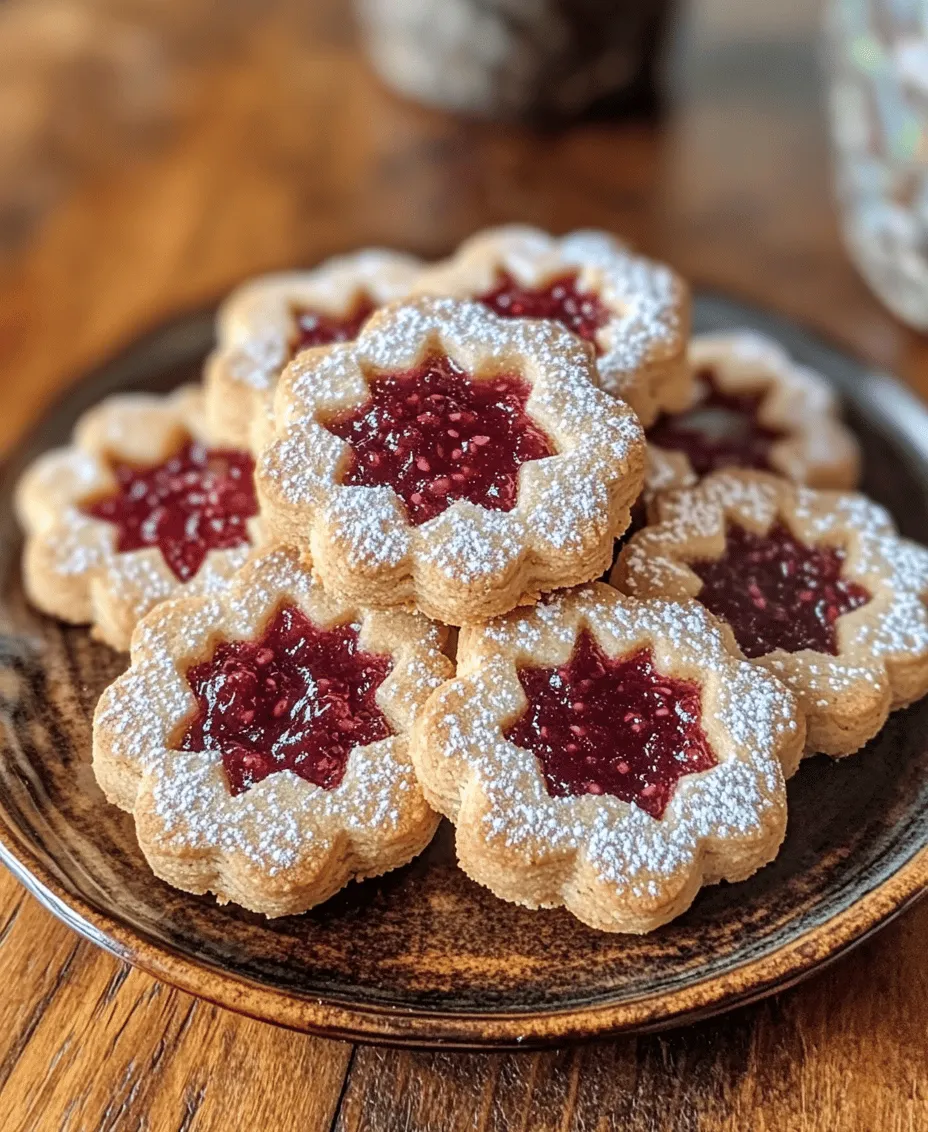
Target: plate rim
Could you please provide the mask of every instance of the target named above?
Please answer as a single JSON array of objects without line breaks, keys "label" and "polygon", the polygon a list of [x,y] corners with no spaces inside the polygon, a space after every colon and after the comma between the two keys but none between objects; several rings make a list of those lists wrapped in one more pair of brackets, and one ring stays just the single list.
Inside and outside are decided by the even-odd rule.
[{"label": "plate rim", "polygon": [[[544,1010],[472,1011],[434,1010],[375,1003],[364,1004],[285,991],[228,970],[218,963],[189,958],[166,942],[150,939],[127,923],[67,890],[30,844],[17,834],[5,811],[0,811],[0,862],[49,911],[84,938],[144,972],[183,991],[255,1019],[328,1038],[417,1048],[527,1049],[685,1025],[754,1002],[792,986],[846,954],[912,906],[928,889],[928,842],[874,888],[826,920],[768,954],[677,989],[642,994],[631,999]],[[699,301],[730,310],[739,321],[778,337],[792,353],[809,346],[870,369],[841,344],[833,344],[817,330],[730,294],[699,288],[693,290]],[[119,371],[122,358],[174,328],[201,329],[207,312],[203,308],[179,313],[161,325],[121,344],[112,359],[89,369],[47,407],[16,445],[5,465],[4,487],[46,424],[69,404],[76,389],[98,377]],[[923,460],[928,447],[913,440],[910,419],[900,425],[900,417],[916,410],[928,429],[928,410],[907,386],[892,376],[870,373],[870,386],[883,391],[878,406],[899,444],[920,448]],[[851,400],[863,400],[859,392],[843,389]]]},{"label": "plate rim", "polygon": [[360,1005],[285,992],[207,962],[190,960],[166,943],[155,944],[127,925],[67,891],[26,843],[15,848],[5,820],[0,823],[0,861],[44,907],[82,937],[125,962],[185,992],[258,1020],[322,1037],[389,1046],[474,1050],[534,1048],[683,1026],[754,1002],[789,988],[842,957],[916,903],[928,889],[928,843],[893,874],[848,907],[771,953],[686,987],[640,996],[631,1000],[546,1011],[507,1012],[441,1011],[376,1004]]}]

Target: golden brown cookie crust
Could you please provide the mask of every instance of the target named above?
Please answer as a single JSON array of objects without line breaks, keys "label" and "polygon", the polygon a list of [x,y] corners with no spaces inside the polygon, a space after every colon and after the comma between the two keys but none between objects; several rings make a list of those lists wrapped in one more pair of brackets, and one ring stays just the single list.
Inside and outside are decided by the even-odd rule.
[{"label": "golden brown cookie crust", "polygon": [[898,536],[890,516],[882,507],[858,494],[807,489],[765,473],[731,469],[706,478],[696,487],[661,495],[652,505],[649,525],[634,536],[620,554],[610,581],[624,592],[640,598],[697,599],[703,582],[687,563],[719,557],[724,551],[726,523],[730,521],[762,535],[779,521],[800,541],[839,547],[847,553],[842,575],[865,586],[872,600],[838,618],[836,625],[838,653],[834,656],[808,649],[793,653],[780,650],[752,660],[778,676],[796,694],[807,720],[809,754],[821,752],[840,757],[855,752],[882,728],[890,712],[928,694],[928,550]]},{"label": "golden brown cookie crust", "polygon": [[[164,602],[141,622],[133,635],[130,667],[101,697],[94,717],[94,772],[109,801],[134,814],[139,843],[155,874],[176,887],[195,893],[213,892],[221,903],[232,901],[269,917],[300,913],[327,899],[351,880],[378,875],[412,860],[430,841],[438,819],[426,803],[412,770],[407,738],[414,719],[431,691],[454,671],[442,650],[443,632],[420,616],[403,612],[370,612],[331,597],[293,551],[277,547],[256,556],[221,593]],[[358,625],[361,648],[393,657],[393,668],[375,698],[395,734],[352,751],[341,785],[327,791],[289,772],[275,773],[235,797],[228,789],[220,754],[170,749],[196,705],[184,674],[189,665],[210,654],[219,639],[254,639],[284,603],[297,605],[314,623],[324,628],[347,622]]]},{"label": "golden brown cookie crust", "polygon": [[94,635],[115,649],[126,649],[136,622],[159,602],[178,595],[207,593],[222,587],[262,539],[262,527],[257,516],[247,521],[251,545],[210,551],[196,576],[183,583],[171,571],[157,547],[124,553],[116,551],[114,525],[84,514],[81,503],[116,486],[108,460],[113,458],[142,466],[156,464],[167,458],[186,437],[211,445],[216,441],[205,420],[202,392],[196,387],[186,387],[168,396],[129,394],[109,397],[79,419],[69,446],[45,453],[27,469],[16,487],[16,512],[26,535],[23,562],[24,586],[31,602],[43,612],[73,624],[91,624]]},{"label": "golden brown cookie crust", "polygon": [[646,427],[663,411],[677,412],[689,402],[691,377],[685,354],[690,322],[690,299],[687,285],[669,267],[636,255],[614,237],[602,231],[578,230],[558,239],[528,226],[513,225],[483,230],[464,242],[450,259],[422,271],[413,293],[469,298],[491,291],[501,270],[509,274],[526,287],[539,287],[568,271],[577,271],[580,291],[594,291],[613,315],[597,334],[599,379],[602,389],[628,402]]},{"label": "golden brown cookie crust", "polygon": [[[304,352],[284,371],[275,400],[275,439],[260,458],[256,477],[264,515],[275,537],[308,552],[325,586],[340,597],[376,608],[413,606],[437,620],[456,625],[480,621],[536,599],[541,592],[587,581],[609,568],[614,538],[625,530],[645,472],[643,431],[630,408],[593,385],[591,353],[583,342],[555,323],[499,319],[479,304],[426,298],[383,308],[373,316],[355,342]],[[400,497],[389,487],[345,486],[338,481],[349,446],[319,423],[329,415],[364,404],[370,396],[365,374],[408,370],[436,349],[449,356],[477,381],[502,372],[518,372],[532,388],[526,410],[556,444],[556,455],[521,465],[517,507],[504,513],[459,500],[422,526],[412,526]]]},{"label": "golden brown cookie crust", "polygon": [[[458,862],[466,873],[504,899],[535,908],[564,905],[588,925],[605,931],[648,932],[685,911],[702,884],[745,878],[776,856],[787,822],[784,778],[794,771],[804,746],[804,727],[794,699],[777,679],[740,659],[729,630],[695,602],[635,601],[600,583],[557,595],[529,611],[519,610],[488,624],[461,629],[457,676],[434,692],[416,723],[412,741],[413,761],[428,800],[456,824]],[[549,797],[535,755],[504,739],[504,729],[519,717],[526,703],[516,670],[522,665],[555,666],[567,663],[583,628],[588,628],[608,656],[620,656],[649,645],[659,671],[701,683],[704,728],[719,763],[713,769],[681,778],[662,818],[656,819],[632,803],[607,795]]]}]

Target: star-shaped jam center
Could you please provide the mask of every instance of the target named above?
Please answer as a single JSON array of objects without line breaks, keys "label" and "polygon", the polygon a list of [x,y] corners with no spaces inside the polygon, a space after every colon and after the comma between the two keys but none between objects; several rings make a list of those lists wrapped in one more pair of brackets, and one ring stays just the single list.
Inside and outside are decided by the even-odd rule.
[{"label": "star-shaped jam center", "polygon": [[309,348],[354,340],[377,306],[367,292],[360,291],[346,311],[340,315],[335,315],[304,305],[293,305],[292,312],[296,330],[291,340],[291,356]]},{"label": "star-shaped jam center", "polygon": [[554,455],[554,445],[525,411],[531,388],[519,375],[495,375],[486,379],[474,379],[446,355],[434,354],[409,371],[379,375],[369,381],[370,397],[366,403],[322,422],[327,429],[350,444],[350,454],[340,480],[344,485],[389,486],[402,498],[411,522],[417,526],[435,517],[457,500],[466,500],[492,510],[509,511],[517,505],[519,468],[524,463]]},{"label": "star-shaped jam center", "polygon": [[252,457],[244,451],[211,448],[190,439],[173,455],[158,465],[143,467],[113,460],[109,466],[118,486],[103,496],[83,502],[83,512],[117,526],[116,550],[123,553],[156,546],[174,575],[184,583],[196,575],[210,550],[235,548],[250,542],[246,520],[257,514],[258,508],[253,479],[254,465]]},{"label": "star-shaped jam center", "polygon": [[190,667],[185,675],[198,705],[177,747],[185,751],[215,751],[221,754],[230,792],[236,796],[275,772],[289,771],[326,790],[341,784],[352,749],[389,737],[393,732],[375,700],[376,693],[393,666],[390,657],[365,652],[359,647],[357,626],[344,625],[329,629],[318,628],[298,608],[286,605],[277,612],[257,641],[220,641],[210,658]]},{"label": "star-shaped jam center", "polygon": [[662,416],[647,432],[647,439],[660,448],[682,452],[688,457],[694,472],[700,477],[727,467],[740,467],[770,470],[770,453],[773,446],[786,435],[783,431],[762,424],[757,416],[766,393],[728,393],[720,388],[711,370],[706,368],[697,375],[697,388],[703,393],[695,405],[682,413]]},{"label": "star-shaped jam center", "polygon": [[839,547],[806,544],[796,539],[783,523],[777,523],[764,535],[731,523],[727,526],[725,552],[717,559],[688,563],[703,583],[697,599],[712,612],[729,623],[744,654],[752,658],[766,655],[780,648],[791,653],[807,649],[833,655],[838,654],[836,626],[839,617],[867,603],[872,597],[865,587],[841,576],[846,554]]},{"label": "star-shaped jam center", "polygon": [[701,696],[698,684],[664,675],[656,670],[649,648],[615,658],[607,656],[588,631],[581,633],[569,663],[557,668],[525,667],[517,672],[528,703],[522,715],[504,734],[509,741],[533,752],[540,764],[547,792],[554,797],[605,793],[633,803],[657,819],[661,818],[681,777],[710,769],[718,763],[701,726]]},{"label": "star-shaped jam center", "polygon": [[510,273],[499,271],[492,288],[475,298],[501,317],[543,319],[556,321],[594,346],[597,354],[602,352],[597,340],[597,333],[609,320],[610,312],[595,292],[580,291],[577,286],[578,273],[563,274],[536,288],[521,285]]}]

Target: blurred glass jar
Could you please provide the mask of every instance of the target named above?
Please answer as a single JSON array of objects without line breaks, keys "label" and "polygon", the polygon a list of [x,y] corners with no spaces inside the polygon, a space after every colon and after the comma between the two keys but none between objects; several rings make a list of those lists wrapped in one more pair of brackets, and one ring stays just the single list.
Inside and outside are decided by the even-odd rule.
[{"label": "blurred glass jar", "polygon": [[831,76],[830,103],[838,195],[846,244],[859,269],[877,295],[903,320],[928,331],[928,0],[831,0],[827,30]]},{"label": "blurred glass jar", "polygon": [[614,100],[617,106],[650,104],[654,101],[656,61],[671,0],[488,0],[354,0],[367,54],[381,78],[401,94],[453,111],[500,119],[563,118],[580,113],[603,100]]}]

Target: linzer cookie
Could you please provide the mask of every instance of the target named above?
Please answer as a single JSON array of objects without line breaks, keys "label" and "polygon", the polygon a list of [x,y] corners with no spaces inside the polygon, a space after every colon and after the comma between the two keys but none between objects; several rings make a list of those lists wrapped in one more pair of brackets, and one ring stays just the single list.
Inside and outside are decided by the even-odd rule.
[{"label": "linzer cookie", "polygon": [[808,751],[840,756],[854,752],[880,730],[890,712],[928,694],[928,550],[899,537],[887,512],[858,494],[810,490],[765,473],[733,470],[714,474],[693,488],[661,495],[652,506],[651,524],[635,535],[621,553],[611,579],[622,591],[640,597],[695,598],[730,626],[744,655],[782,679],[797,696],[808,722]]},{"label": "linzer cookie", "polygon": [[810,369],[795,364],[777,343],[752,331],[695,336],[688,351],[694,375],[690,404],[680,412],[663,415],[647,432],[651,462],[645,488],[648,498],[662,490],[690,486],[697,478],[727,467],[743,467],[776,472],[795,482],[822,488],[854,488],[859,476],[859,450],[852,433],[841,423],[836,397],[826,381]]},{"label": "linzer cookie", "polygon": [[558,239],[531,227],[508,226],[484,231],[464,242],[452,258],[424,271],[416,284],[415,292],[479,300],[500,317],[549,319],[556,321],[589,343],[596,354],[600,384],[607,392],[628,402],[646,426],[663,410],[677,411],[689,403],[691,379],[686,359],[690,312],[688,288],[669,267],[635,255],[609,234],[596,231],[577,231]]},{"label": "linzer cookie", "polygon": [[589,926],[608,931],[646,932],[684,912],[703,884],[746,878],[776,855],[787,823],[784,778],[794,772],[804,745],[804,727],[794,697],[776,678],[740,658],[729,630],[695,602],[636,601],[600,583],[553,597],[529,611],[517,611],[487,625],[462,628],[458,648],[458,676],[435,691],[414,726],[412,758],[428,800],[455,823],[458,861],[466,873],[502,898],[534,908],[564,905]]},{"label": "linzer cookie", "polygon": [[644,440],[633,410],[594,386],[593,358],[583,342],[555,322],[501,319],[477,303],[424,298],[385,308],[372,317],[355,341],[301,354],[285,371],[275,397],[275,439],[259,460],[257,479],[263,512],[277,539],[308,551],[325,587],[339,597],[377,608],[413,605],[429,616],[453,625],[479,621],[536,599],[541,592],[589,581],[609,567],[614,539],[625,530],[643,479]]},{"label": "linzer cookie", "polygon": [[274,387],[283,368],[301,350],[352,339],[372,312],[381,305],[406,296],[422,265],[413,257],[379,249],[369,249],[330,259],[312,271],[271,274],[244,283],[225,300],[217,316],[218,346],[206,364],[206,409],[215,436],[232,445],[258,447],[267,434],[267,418]]},{"label": "linzer cookie", "polygon": [[111,397],[80,418],[69,446],[43,455],[25,472],[16,489],[17,512],[26,533],[23,568],[25,587],[31,601],[44,612],[76,624],[90,623],[96,636],[115,648],[126,648],[137,620],[162,600],[183,593],[203,593],[220,588],[245,561],[261,534],[251,455],[245,451],[215,444],[205,422],[201,392],[189,387],[170,396],[128,395]]},{"label": "linzer cookie", "polygon": [[94,719],[94,772],[109,801],[134,814],[139,843],[154,873],[174,886],[195,893],[210,893],[271,917],[299,913],[327,899],[351,880],[379,875],[414,858],[430,840],[438,819],[425,802],[410,761],[406,736],[425,699],[454,669],[441,650],[441,632],[420,616],[403,612],[369,612],[329,596],[293,551],[276,548],[255,557],[221,594],[165,602],[141,622],[132,639],[131,667],[101,697]]}]

